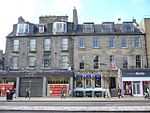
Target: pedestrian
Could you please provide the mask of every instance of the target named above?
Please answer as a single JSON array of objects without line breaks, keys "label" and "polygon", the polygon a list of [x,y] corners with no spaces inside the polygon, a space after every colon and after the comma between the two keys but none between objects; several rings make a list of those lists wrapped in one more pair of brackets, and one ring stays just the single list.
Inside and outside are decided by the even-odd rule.
[{"label": "pedestrian", "polygon": [[28,87],[26,90],[26,94],[25,98],[29,97],[30,95],[30,89]]},{"label": "pedestrian", "polygon": [[110,98],[111,97],[110,94],[109,88],[107,86],[105,93],[105,97]]},{"label": "pedestrian", "polygon": [[65,98],[64,91],[64,89],[62,87],[61,94],[61,98]]},{"label": "pedestrian", "polygon": [[118,98],[120,99],[121,96],[123,99],[122,93],[120,92],[122,92],[120,88],[118,88]]}]

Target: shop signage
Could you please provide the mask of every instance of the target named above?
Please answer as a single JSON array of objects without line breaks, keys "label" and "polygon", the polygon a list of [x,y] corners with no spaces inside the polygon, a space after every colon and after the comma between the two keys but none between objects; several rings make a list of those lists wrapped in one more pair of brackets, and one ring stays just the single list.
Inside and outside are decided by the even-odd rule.
[{"label": "shop signage", "polygon": [[48,88],[47,93],[48,91],[48,96],[61,96],[61,95],[62,87],[66,96],[67,95],[68,89],[68,84],[48,84]]},{"label": "shop signage", "polygon": [[94,78],[101,78],[101,75],[100,74],[96,74],[95,76],[94,74]]},{"label": "shop signage", "polygon": [[91,78],[91,75],[88,74],[84,76],[87,78]]},{"label": "shop signage", "polygon": [[148,69],[144,69],[146,70],[142,69],[133,69],[135,70],[131,69],[133,70],[129,69],[126,69],[122,70],[122,77],[150,77],[150,70]]},{"label": "shop signage", "polygon": [[82,78],[82,74],[77,74],[76,73],[75,78]]}]

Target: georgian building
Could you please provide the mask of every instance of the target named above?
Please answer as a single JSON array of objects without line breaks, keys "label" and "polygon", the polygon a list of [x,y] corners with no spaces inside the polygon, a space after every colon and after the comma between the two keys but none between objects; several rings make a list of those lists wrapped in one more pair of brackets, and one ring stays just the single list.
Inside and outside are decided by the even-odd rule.
[{"label": "georgian building", "polygon": [[[112,96],[116,96],[117,88],[121,87],[124,92],[127,90],[124,85],[131,81],[131,87],[134,92],[134,81],[131,76],[127,79],[122,73],[127,69],[140,69],[147,68],[147,56],[145,34],[140,29],[134,22],[125,22],[118,24],[111,22],[103,22],[100,24],[94,24],[94,22],[86,22],[80,25],[78,22],[77,10],[74,7],[73,12],[73,22],[68,22],[68,16],[43,16],[39,18],[39,24],[34,24],[26,21],[21,17],[18,18],[18,23],[13,25],[13,30],[6,38],[5,65],[4,63],[5,70],[1,71],[0,74],[1,79],[7,79],[7,81],[14,84],[9,88],[15,89],[17,96],[25,96],[25,89],[30,88],[31,92],[31,96],[60,96],[62,87],[65,91],[67,97],[68,95],[79,97],[89,97],[102,96],[103,91],[107,88],[109,88]],[[140,88],[142,88],[142,82],[140,78],[135,80],[140,82]],[[134,94],[132,91],[130,94]],[[142,94],[142,91],[139,93]]]}]

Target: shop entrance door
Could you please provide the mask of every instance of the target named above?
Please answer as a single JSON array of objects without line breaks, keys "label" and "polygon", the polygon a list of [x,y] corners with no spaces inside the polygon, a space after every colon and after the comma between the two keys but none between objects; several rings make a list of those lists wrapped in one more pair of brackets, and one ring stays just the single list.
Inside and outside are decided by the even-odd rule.
[{"label": "shop entrance door", "polygon": [[133,84],[133,96],[140,96],[141,94],[140,86],[140,82],[138,81],[134,81]]}]

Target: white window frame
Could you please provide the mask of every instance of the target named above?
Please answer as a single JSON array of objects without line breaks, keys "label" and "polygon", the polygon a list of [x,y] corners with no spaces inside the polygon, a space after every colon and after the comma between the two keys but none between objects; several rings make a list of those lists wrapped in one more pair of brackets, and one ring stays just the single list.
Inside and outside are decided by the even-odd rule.
[{"label": "white window frame", "polygon": [[53,25],[53,34],[56,34],[59,33],[57,34],[62,33],[67,33],[67,23],[65,22],[54,22]]},{"label": "white window frame", "polygon": [[18,69],[19,59],[19,57],[17,56],[13,56],[12,59],[12,69]]},{"label": "white window frame", "polygon": [[18,40],[14,40],[13,43],[13,52],[18,52],[19,50],[20,41],[17,39]]},{"label": "white window frame", "polygon": [[127,48],[128,46],[127,37],[121,37],[121,47],[123,48]]},{"label": "white window frame", "polygon": [[79,48],[85,48],[85,38],[81,37],[79,39]]},{"label": "white window frame", "polygon": [[17,35],[26,34],[30,33],[29,32],[29,24],[25,23],[21,23],[17,24]]},{"label": "white window frame", "polygon": [[64,69],[68,69],[68,65],[69,59],[68,55],[62,55],[61,58],[61,62],[60,66],[62,66],[59,68]]},{"label": "white window frame", "polygon": [[61,49],[63,51],[67,51],[68,49],[68,40],[69,42],[68,38],[62,38]]},{"label": "white window frame", "polygon": [[115,48],[115,37],[109,37],[109,47],[111,48]]},{"label": "white window frame", "polygon": [[51,61],[50,56],[46,55],[43,57],[43,68],[46,69],[50,68]]},{"label": "white window frame", "polygon": [[29,69],[35,69],[36,61],[36,60],[35,56],[28,56],[28,65]]},{"label": "white window frame", "polygon": [[93,33],[94,31],[94,24],[84,24],[83,27],[83,33]]},{"label": "white window frame", "polygon": [[136,48],[141,47],[141,41],[140,37],[134,37],[133,41],[135,49]]},{"label": "white window frame", "polygon": [[99,38],[97,37],[93,37],[93,48],[99,48]]},{"label": "white window frame", "polygon": [[30,39],[29,44],[29,51],[33,52],[36,51],[36,39]]},{"label": "white window frame", "polygon": [[51,49],[51,39],[44,39],[44,51],[50,51]]},{"label": "white window frame", "polygon": [[39,32],[40,33],[44,33],[44,25],[40,25],[38,26]]}]

